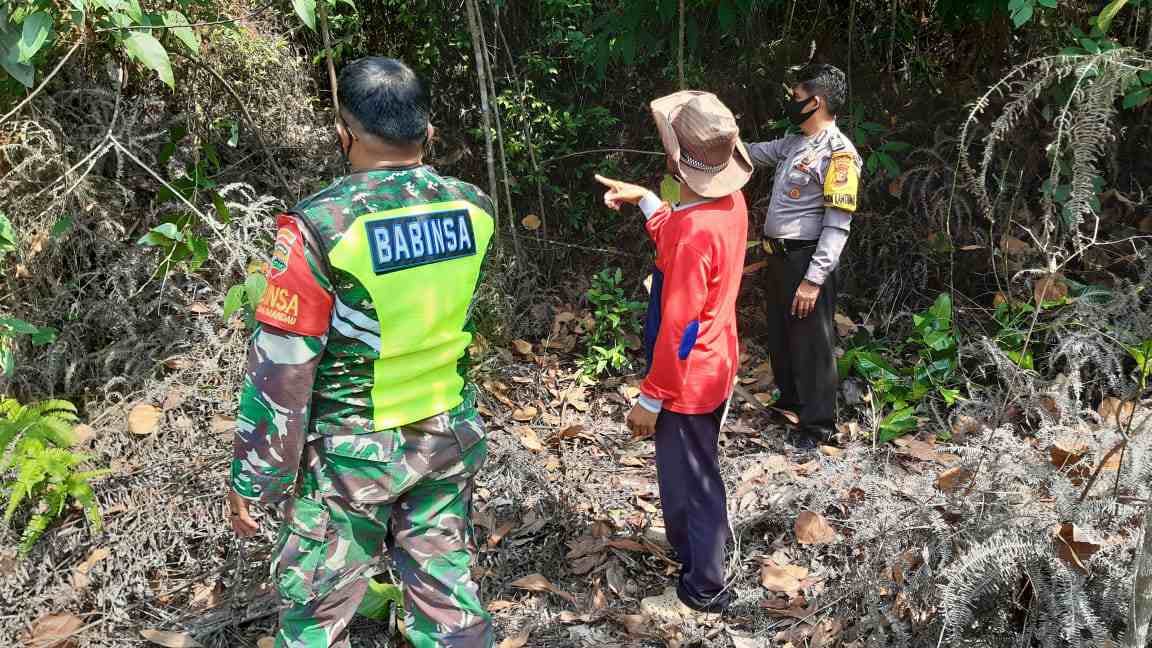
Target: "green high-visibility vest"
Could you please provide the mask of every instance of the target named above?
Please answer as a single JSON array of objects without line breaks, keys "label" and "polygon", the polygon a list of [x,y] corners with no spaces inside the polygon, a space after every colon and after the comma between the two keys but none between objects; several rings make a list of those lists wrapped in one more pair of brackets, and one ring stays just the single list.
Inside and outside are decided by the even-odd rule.
[{"label": "green high-visibility vest", "polygon": [[471,334],[464,330],[484,256],[494,231],[493,217],[469,201],[453,200],[360,215],[327,254],[330,265],[355,277],[369,293],[380,327],[378,357],[374,362],[372,395],[374,424],[377,431],[402,426],[451,410],[462,402],[463,380],[456,367],[471,342]]}]

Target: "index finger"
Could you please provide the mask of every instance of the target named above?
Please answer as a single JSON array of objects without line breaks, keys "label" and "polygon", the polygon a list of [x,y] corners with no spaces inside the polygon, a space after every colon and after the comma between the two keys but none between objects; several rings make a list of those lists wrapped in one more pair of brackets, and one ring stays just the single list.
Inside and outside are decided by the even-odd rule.
[{"label": "index finger", "polygon": [[595,179],[602,184],[612,189],[617,189],[623,182],[612,179],[607,178],[598,174],[595,174]]}]

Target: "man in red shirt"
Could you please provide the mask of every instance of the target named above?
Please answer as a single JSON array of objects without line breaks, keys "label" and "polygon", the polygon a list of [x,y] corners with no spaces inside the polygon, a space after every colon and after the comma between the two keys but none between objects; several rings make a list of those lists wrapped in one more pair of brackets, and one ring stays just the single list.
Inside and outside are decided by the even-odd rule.
[{"label": "man in red shirt", "polygon": [[713,94],[685,90],[653,101],[651,108],[665,150],[667,170],[680,183],[680,201],[672,206],[642,187],[596,176],[608,189],[603,199],[610,208],[619,209],[623,203],[638,204],[646,218],[646,228],[658,248],[645,333],[649,367],[638,401],[626,421],[636,438],[655,436],[657,471],[667,537],[682,565],[677,588],[643,601],[643,610],[664,621],[676,621],[698,613],[721,613],[732,599],[725,582],[725,549],[730,536],[724,486],[718,463],[718,434],[738,368],[736,307],[747,243],[747,209],[741,190],[752,174],[752,161],[740,140],[737,124],[728,108]]}]

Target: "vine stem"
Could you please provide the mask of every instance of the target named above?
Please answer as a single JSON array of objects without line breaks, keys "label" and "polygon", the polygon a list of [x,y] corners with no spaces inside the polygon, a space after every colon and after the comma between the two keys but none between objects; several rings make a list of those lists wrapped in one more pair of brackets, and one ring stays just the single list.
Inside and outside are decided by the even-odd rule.
[{"label": "vine stem", "polygon": [[72,56],[83,44],[83,39],[75,43],[53,69],[31,93],[11,110],[2,117],[0,117],[0,126],[26,106],[30,102],[40,93],[65,65]]}]

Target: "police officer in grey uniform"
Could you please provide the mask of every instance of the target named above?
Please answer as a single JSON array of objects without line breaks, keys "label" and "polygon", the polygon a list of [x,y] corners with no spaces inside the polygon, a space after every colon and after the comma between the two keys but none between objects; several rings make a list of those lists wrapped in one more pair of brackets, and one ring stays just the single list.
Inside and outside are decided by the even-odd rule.
[{"label": "police officer in grey uniform", "polygon": [[788,117],[803,133],[746,146],[756,167],[775,167],[774,186],[764,228],[763,246],[768,255],[766,270],[768,277],[768,348],[775,377],[782,396],[776,406],[796,412],[801,423],[794,444],[805,449],[830,440],[834,432],[838,378],[833,348],[835,343],[836,270],[849,233],[856,206],[861,160],[854,146],[838,128],[835,119],[846,97],[846,78],[842,71],[830,65],[817,64],[801,69],[788,108]]}]

